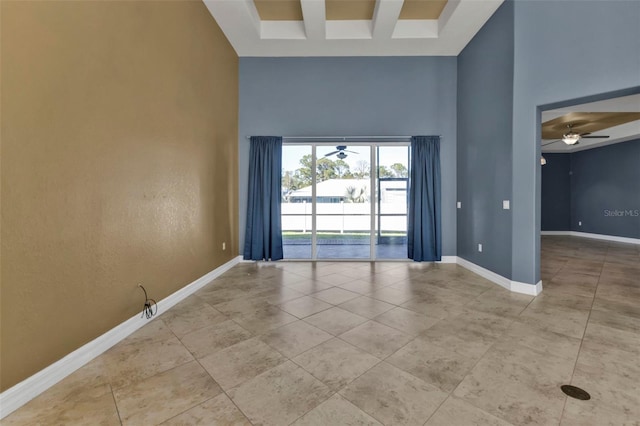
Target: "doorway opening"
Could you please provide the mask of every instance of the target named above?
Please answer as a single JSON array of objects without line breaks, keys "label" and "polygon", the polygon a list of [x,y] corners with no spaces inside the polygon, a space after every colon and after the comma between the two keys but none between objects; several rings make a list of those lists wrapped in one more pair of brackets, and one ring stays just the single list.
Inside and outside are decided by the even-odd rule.
[{"label": "doorway opening", "polygon": [[[540,217],[539,238],[540,279],[552,286],[560,281],[558,277],[568,262],[602,261],[601,249],[611,248],[611,254],[616,252],[610,244],[621,243],[632,243],[639,237],[640,221],[633,215],[638,207],[634,204],[638,190],[637,181],[638,159],[637,149],[640,138],[640,86],[628,89],[560,102],[538,107],[540,160],[537,171],[539,175],[540,195],[536,202],[537,213]],[[617,217],[612,210],[621,212]]]}]

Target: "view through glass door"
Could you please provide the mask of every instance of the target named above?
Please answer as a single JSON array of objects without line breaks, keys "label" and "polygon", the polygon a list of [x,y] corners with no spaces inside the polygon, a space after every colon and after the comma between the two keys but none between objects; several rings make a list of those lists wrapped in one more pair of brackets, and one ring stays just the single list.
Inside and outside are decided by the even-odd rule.
[{"label": "view through glass door", "polygon": [[406,235],[407,231],[407,191],[409,156],[409,147],[405,144],[365,144],[337,145],[324,143],[296,144],[283,145],[282,198],[282,218],[284,253],[285,259],[407,259]]}]

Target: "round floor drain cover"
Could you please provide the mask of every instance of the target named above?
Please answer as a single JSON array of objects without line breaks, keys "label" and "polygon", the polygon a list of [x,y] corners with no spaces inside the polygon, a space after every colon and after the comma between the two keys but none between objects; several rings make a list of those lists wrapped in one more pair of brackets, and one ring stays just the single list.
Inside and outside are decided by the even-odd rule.
[{"label": "round floor drain cover", "polygon": [[591,398],[590,397],[589,393],[582,389],[571,385],[563,385],[562,384],[561,389],[564,393],[570,397],[581,400],[588,400]]}]

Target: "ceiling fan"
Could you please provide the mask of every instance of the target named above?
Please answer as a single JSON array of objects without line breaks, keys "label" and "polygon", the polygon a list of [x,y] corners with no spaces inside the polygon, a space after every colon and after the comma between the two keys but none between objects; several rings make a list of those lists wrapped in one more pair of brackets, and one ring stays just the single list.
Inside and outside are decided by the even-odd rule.
[{"label": "ceiling fan", "polygon": [[585,139],[590,138],[594,139],[599,138],[607,138],[611,137],[607,135],[599,136],[591,136],[591,132],[581,133],[576,132],[572,130],[573,124],[567,124],[568,131],[563,134],[561,139],[550,142],[542,145],[542,146],[546,146],[557,142],[561,140],[563,142],[568,145],[574,145],[578,144],[581,139]]},{"label": "ceiling fan", "polygon": [[328,157],[337,154],[338,159],[343,159],[347,157],[347,154],[344,152],[355,153],[353,154],[358,154],[359,153],[353,151],[347,150],[347,146],[336,146],[336,151],[331,152],[325,155],[325,157]]}]

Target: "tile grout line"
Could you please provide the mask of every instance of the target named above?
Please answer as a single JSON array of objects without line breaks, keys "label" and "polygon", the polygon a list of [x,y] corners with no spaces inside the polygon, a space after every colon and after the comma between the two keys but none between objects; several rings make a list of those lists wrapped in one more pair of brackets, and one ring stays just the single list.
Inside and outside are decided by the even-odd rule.
[{"label": "tile grout line", "polygon": [[[585,325],[580,341],[580,345],[577,353],[569,384],[573,383],[573,380],[582,349],[582,346],[584,342],[584,338],[586,334],[586,330],[589,324],[589,322],[595,301],[598,288],[606,260],[606,253],[605,255],[605,260],[603,260],[598,277],[594,294]],[[567,402],[569,397],[565,395],[565,399],[563,407],[560,418],[560,423],[564,417]],[[607,254],[609,250],[609,245],[607,245]]]},{"label": "tile grout line", "polygon": [[160,423],[157,425],[161,425],[164,424],[169,421],[172,420],[181,415],[192,409],[197,407],[215,398],[220,395],[217,395],[217,396],[209,398],[205,400],[190,407],[189,407],[173,416],[169,418],[164,420]]},{"label": "tile grout line", "polygon": [[[333,337],[313,347],[308,349],[301,353],[295,356],[299,356],[305,353],[310,351],[324,343],[334,338],[337,339],[361,352],[366,354],[372,356],[378,360],[378,362],[350,381],[346,384],[342,388],[335,392],[328,398],[317,405],[300,416],[290,424],[294,423],[298,420],[303,417],[311,411],[331,398],[336,394],[343,398],[352,405],[360,410],[364,413],[380,423],[384,426],[384,422],[383,422],[370,413],[364,410],[356,405],[351,401],[345,397],[339,394],[340,390],[344,389],[350,384],[354,382],[361,377],[377,366],[384,362],[388,358],[393,355],[396,351],[386,357],[382,359],[359,347],[351,343],[346,341],[339,337],[341,335],[370,321],[374,321],[373,318],[367,318],[367,321],[352,328],[339,335],[334,335],[327,332],[327,333],[332,335]],[[305,368],[297,363],[291,358],[286,358],[293,363],[320,382],[327,386],[324,382],[305,369]],[[408,345],[412,341],[416,339],[414,338],[401,347]],[[399,307],[399,305],[394,305],[394,307]],[[334,305],[333,307],[338,307],[338,305]],[[325,331],[317,327],[315,327],[323,331]],[[397,349],[400,350],[401,348]]]},{"label": "tile grout line", "polygon": [[[455,391],[460,385],[464,380],[473,370],[486,356],[493,347],[499,342],[499,337],[489,346],[473,365],[468,371],[465,375],[460,381],[452,390],[448,392],[447,398],[445,398],[439,406],[434,411],[425,422],[423,426],[427,424],[429,420],[433,417],[449,398],[455,398],[454,393]],[[487,412],[482,408],[477,406],[471,402],[463,398],[459,398],[466,403],[485,413],[509,423],[509,421],[499,416]],[[520,312],[517,317],[535,300],[534,296]],[[503,334],[504,335],[509,328],[511,328],[516,321],[516,319],[511,319],[509,325]],[[482,295],[478,295],[477,297],[471,300],[471,301],[464,305],[465,307]]]},{"label": "tile grout line", "polygon": [[[473,365],[468,371],[465,375],[455,387],[449,392],[447,396],[433,413],[428,418],[423,425],[426,425],[431,418],[449,398],[455,397],[453,394],[460,385],[464,380],[473,370],[485,357],[493,347],[497,344],[499,339],[496,339],[484,352]],[[501,417],[487,412],[482,408],[479,407],[463,398],[460,399],[479,410],[499,419],[503,420],[508,423],[511,423]],[[507,329],[508,330],[513,324],[516,320],[511,320],[511,323]]]},{"label": "tile grout line", "polygon": [[[246,415],[221,386],[202,365],[199,358],[198,359],[192,351],[185,345],[180,337],[176,335],[174,331],[163,321],[168,330],[175,336],[183,347],[190,353],[194,360],[192,360],[156,374],[167,372],[193,361],[197,362],[200,367],[216,384],[225,395],[251,424],[253,424]],[[239,324],[238,324],[230,317],[226,314],[218,310],[205,301],[201,299],[203,303],[208,305],[215,310],[226,317],[228,321],[231,320],[242,329],[253,335],[252,337],[259,337]],[[180,415],[204,403],[217,397],[218,395],[207,399],[190,407],[170,418],[163,421],[163,423]],[[202,327],[185,334],[185,336],[194,331],[200,330],[209,326]],[[218,351],[205,355],[207,356],[212,355],[220,351]],[[219,350],[226,349],[224,348]]]},{"label": "tile grout line", "polygon": [[108,384],[111,390],[112,395],[121,425],[123,422],[120,415],[120,410],[117,401],[115,397],[115,391],[137,385],[144,382],[157,376],[168,372],[194,361],[197,361],[195,357],[183,343],[180,339],[166,323],[159,317],[152,320],[161,322],[167,329],[179,342],[182,347],[187,350],[192,357],[192,359],[171,367],[165,370],[159,371],[149,376],[116,389],[113,388],[111,381],[111,377],[107,374],[109,378]]},{"label": "tile grout line", "polygon": [[[213,377],[205,367],[201,364],[199,359],[196,360],[200,366],[218,386],[222,392],[231,402],[245,418],[249,423],[253,424],[247,415],[236,403],[227,392]],[[218,395],[211,398],[199,404],[196,404],[194,407],[188,408],[191,409],[208,401],[212,399],[217,397]],[[235,386],[236,388],[242,384]],[[189,410],[185,410],[185,412],[187,411]],[[280,365],[282,364],[277,364]]]},{"label": "tile grout line", "polygon": [[117,403],[115,397],[113,388],[110,383],[108,385],[111,392],[112,397],[116,411],[119,421],[121,426],[123,425],[123,423]]},{"label": "tile grout line", "polygon": [[[192,355],[193,359],[216,384],[224,394],[246,419],[249,423],[253,424],[244,412],[242,411],[228,394],[226,390],[222,387],[202,364],[198,358],[191,352],[177,335],[173,331],[168,325],[167,327],[180,342],[185,349]],[[164,420],[165,422],[178,416],[188,411],[217,397],[217,395],[194,405],[168,419]],[[253,335],[254,333],[246,329],[236,322],[228,315],[218,310],[205,301],[200,299],[206,304],[227,318],[227,319],[232,321],[241,328]],[[205,356],[214,355],[217,351]],[[257,337],[256,334],[250,338]],[[250,340],[248,338],[242,341]],[[199,330],[206,327],[198,328]],[[223,348],[222,350],[227,348]]]},{"label": "tile grout line", "polygon": [[[200,363],[197,357],[192,353],[172,329],[163,321],[162,321],[167,328],[187,351],[189,352],[193,359],[182,364],[180,364],[164,371],[156,373],[153,377],[175,369],[182,366],[194,361],[198,363],[198,364],[204,371],[220,388],[222,391],[222,388],[209,373]],[[205,400],[190,407],[179,413],[174,416],[164,420],[161,422],[163,423],[182,414],[187,411],[198,406],[211,399],[216,398],[214,397]],[[184,334],[186,335],[190,333]],[[200,330],[201,328],[197,329]]]},{"label": "tile grout line", "polygon": [[[315,345],[296,355],[294,358],[312,350],[334,338],[341,340],[338,337],[320,328],[308,323],[304,319],[314,315],[320,313],[338,306],[331,304],[330,308],[324,309],[320,311],[314,313],[301,318],[296,317],[297,321],[301,321],[310,326],[316,328],[321,331],[330,335],[331,337],[328,339]],[[308,371],[302,366],[295,362],[294,359],[289,357],[281,352],[276,348],[261,340],[264,343],[272,349],[284,357],[285,361],[277,365],[279,366],[289,361],[294,365],[301,369],[328,388],[328,386],[318,378]],[[307,411],[301,415],[292,422],[288,424],[294,423],[301,418],[317,407],[322,404],[335,395],[338,394],[338,391],[332,393],[329,397]],[[292,321],[291,323],[284,324],[273,329],[269,330],[264,333],[257,335],[253,337],[259,338],[259,337],[272,332],[278,329],[294,323],[296,321]],[[294,316],[296,315],[291,314],[284,310],[278,305],[272,305],[275,306],[283,312]],[[233,400],[229,397],[239,410],[248,418],[244,412],[238,407]],[[363,352],[373,356],[373,355],[361,349],[356,347],[359,350]],[[261,373],[262,374],[272,369],[278,367],[275,366]],[[350,383],[356,380],[359,376],[354,378]],[[249,379],[242,383],[248,382],[253,379]],[[375,419],[376,418],[365,412],[368,415]],[[378,365],[381,361],[380,361],[373,366]],[[332,288],[338,288],[340,287],[333,286]],[[352,346],[350,343],[342,341]],[[235,387],[241,386],[240,384]],[[227,392],[223,390],[226,393]]]}]

